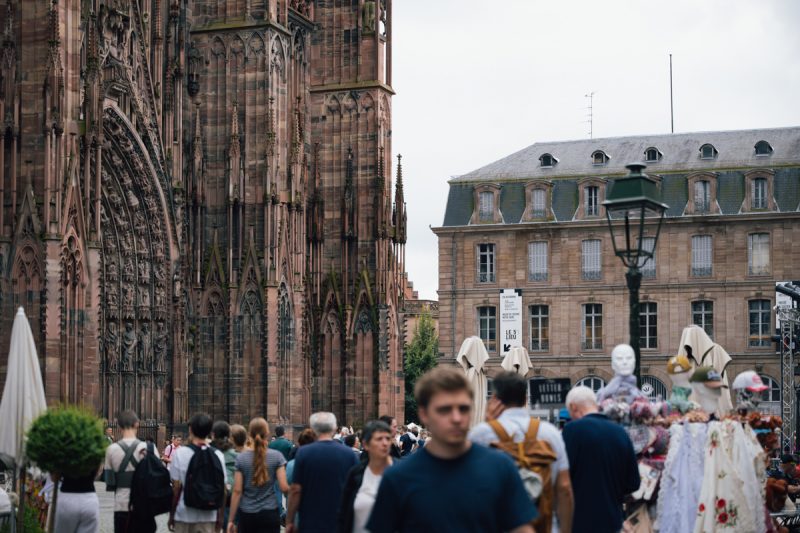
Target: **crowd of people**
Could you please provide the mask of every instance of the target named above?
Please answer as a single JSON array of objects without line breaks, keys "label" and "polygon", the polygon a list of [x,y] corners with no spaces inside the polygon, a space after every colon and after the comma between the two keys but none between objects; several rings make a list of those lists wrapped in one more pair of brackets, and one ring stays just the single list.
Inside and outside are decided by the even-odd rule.
[{"label": "crowd of people", "polygon": [[[572,420],[562,431],[551,424],[531,417],[526,407],[527,383],[521,375],[504,371],[493,379],[493,394],[486,409],[486,421],[470,428],[475,394],[462,371],[439,366],[418,379],[415,392],[421,426],[410,424],[398,428],[397,420],[389,415],[365,423],[359,431],[338,426],[335,415],[326,411],[312,414],[307,427],[290,439],[280,425],[271,430],[264,418],[253,418],[246,429],[199,413],[190,418],[188,436],[174,435],[161,453],[137,438],[138,420],[134,411],[123,411],[117,418],[122,437],[108,447],[104,466],[107,480],[114,479],[114,532],[155,532],[155,520],[139,509],[132,480],[148,453],[157,455],[171,482],[171,496],[166,507],[169,529],[178,533],[259,532],[313,533],[412,532],[619,532],[623,526],[623,499],[640,485],[634,449],[626,432],[599,412],[593,390],[576,386],[568,395],[567,404]],[[97,531],[97,512],[89,504],[68,516],[56,515],[56,532]]]}]

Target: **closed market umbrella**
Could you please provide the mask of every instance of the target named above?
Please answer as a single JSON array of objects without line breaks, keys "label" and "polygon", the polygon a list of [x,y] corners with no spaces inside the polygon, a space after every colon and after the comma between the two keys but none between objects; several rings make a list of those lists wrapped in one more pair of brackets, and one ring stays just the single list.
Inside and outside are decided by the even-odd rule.
[{"label": "closed market umbrella", "polygon": [[[29,323],[21,306],[17,312],[12,328],[6,380],[0,405],[0,419],[2,427],[0,434],[0,459],[8,467],[13,467],[15,473],[26,465],[24,443],[25,434],[35,418],[46,410],[46,402],[37,351]],[[20,510],[24,507],[21,503]]]},{"label": "closed market umbrella", "polygon": [[484,366],[489,357],[485,347],[480,338],[476,336],[465,338],[457,355],[455,360],[461,365],[465,372],[468,380],[472,385],[474,393],[474,407],[471,424],[473,427],[483,421],[486,404],[487,388],[487,378],[485,373]]},{"label": "closed market umbrella", "polygon": [[725,371],[732,359],[725,349],[710,338],[702,327],[692,325],[683,329],[679,346],[678,355],[684,355],[689,356],[689,350],[685,347],[689,347],[696,366],[711,366],[722,376],[722,380],[725,387],[719,401],[719,409],[721,414],[727,414],[733,407],[728,386],[729,384],[728,377]]},{"label": "closed market umbrella", "polygon": [[517,373],[524,377],[526,376],[531,367],[529,354],[525,348],[520,346],[515,346],[510,349],[501,363],[502,368],[507,371]]}]

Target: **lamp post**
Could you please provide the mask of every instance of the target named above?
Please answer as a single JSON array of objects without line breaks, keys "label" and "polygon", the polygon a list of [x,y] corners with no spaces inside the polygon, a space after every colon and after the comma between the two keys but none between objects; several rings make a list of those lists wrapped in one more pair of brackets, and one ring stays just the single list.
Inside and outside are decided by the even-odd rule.
[{"label": "lamp post", "polygon": [[[647,166],[639,162],[625,166],[629,171],[628,175],[613,182],[604,202],[607,220],[616,256],[620,258],[627,269],[626,280],[629,291],[629,312],[630,344],[634,351],[636,364],[635,371],[637,386],[641,387],[641,375],[639,291],[642,277],[641,269],[649,259],[653,258],[661,227],[668,206],[661,202],[660,192],[655,181],[642,171]],[[644,238],[653,237],[652,247],[645,247]]]}]

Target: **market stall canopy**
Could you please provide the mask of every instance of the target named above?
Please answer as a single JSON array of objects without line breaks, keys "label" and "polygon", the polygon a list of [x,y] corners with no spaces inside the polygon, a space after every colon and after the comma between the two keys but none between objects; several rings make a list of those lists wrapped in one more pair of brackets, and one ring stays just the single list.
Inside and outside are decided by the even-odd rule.
[{"label": "market stall canopy", "polygon": [[714,342],[706,333],[704,329],[696,325],[692,325],[683,329],[677,354],[684,355],[694,360],[695,366],[711,366],[722,376],[723,383],[726,388],[720,398],[719,403],[719,412],[726,415],[733,407],[728,387],[729,383],[727,374],[725,372],[727,366],[733,360],[724,348]]},{"label": "market stall canopy", "polygon": [[528,352],[524,347],[517,346],[510,349],[502,361],[501,365],[504,370],[517,373],[522,376],[525,377],[530,369],[531,368],[530,359]]},{"label": "market stall canopy", "polygon": [[0,405],[0,419],[2,423],[2,431],[0,431],[0,459],[5,464],[17,468],[24,463],[24,436],[34,419],[46,410],[46,402],[37,352],[30,326],[22,307],[19,307],[12,328],[6,380]]},{"label": "market stall canopy", "polygon": [[489,357],[485,347],[480,338],[475,335],[464,340],[456,357],[456,361],[461,365],[465,372],[468,380],[473,387],[474,395],[474,406],[471,425],[475,426],[483,421],[486,404],[487,388],[487,381],[484,366]]}]

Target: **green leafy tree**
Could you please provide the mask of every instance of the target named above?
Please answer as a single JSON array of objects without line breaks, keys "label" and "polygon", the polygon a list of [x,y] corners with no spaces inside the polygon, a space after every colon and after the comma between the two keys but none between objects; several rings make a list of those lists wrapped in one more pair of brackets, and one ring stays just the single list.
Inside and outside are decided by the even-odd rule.
[{"label": "green leafy tree", "polygon": [[438,350],[438,338],[433,320],[429,313],[424,312],[417,323],[411,343],[405,346],[405,360],[404,364],[405,382],[405,414],[407,421],[419,422],[416,401],[414,397],[414,389],[417,379],[426,372],[436,366]]}]

